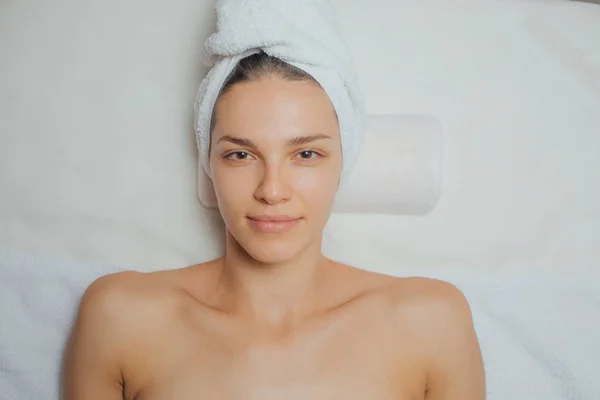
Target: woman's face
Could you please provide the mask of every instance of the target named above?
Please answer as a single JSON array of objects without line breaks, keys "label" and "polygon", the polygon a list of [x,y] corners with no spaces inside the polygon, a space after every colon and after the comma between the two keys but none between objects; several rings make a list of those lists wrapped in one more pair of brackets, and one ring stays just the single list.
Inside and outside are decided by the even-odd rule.
[{"label": "woman's face", "polygon": [[289,260],[310,246],[321,246],[322,232],[331,212],[341,173],[342,159],[339,127],[333,106],[324,90],[312,81],[290,81],[275,77],[265,77],[257,80],[235,84],[219,98],[215,107],[216,120],[211,139],[210,167],[219,208],[229,232],[251,257],[263,263],[277,263]]}]

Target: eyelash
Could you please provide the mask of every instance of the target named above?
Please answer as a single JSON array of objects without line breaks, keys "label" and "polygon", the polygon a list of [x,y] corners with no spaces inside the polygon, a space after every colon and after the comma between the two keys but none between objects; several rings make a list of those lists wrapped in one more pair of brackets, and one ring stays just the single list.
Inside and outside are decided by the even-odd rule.
[{"label": "eyelash", "polygon": [[[235,155],[237,156],[241,154],[246,154],[244,155],[250,156],[251,155],[247,152],[243,151],[236,151],[225,154],[223,157],[225,159],[235,161],[242,161],[248,158],[237,158],[231,157]],[[302,160],[309,161],[324,156],[318,152],[314,150],[303,150],[298,153],[295,157],[303,153],[309,153],[315,157],[305,158],[299,158]]]},{"label": "eyelash", "polygon": [[225,159],[236,161],[241,161],[245,159],[236,158],[232,158],[233,155],[237,155],[244,154],[249,155],[249,153],[242,151],[234,151],[236,152],[232,152],[225,155],[222,157]]},{"label": "eyelash", "polygon": [[303,158],[301,157],[300,159],[308,161],[311,160],[322,157],[324,156],[318,152],[314,150],[301,150],[295,157],[303,153],[309,153],[315,156],[313,157],[307,158]]}]

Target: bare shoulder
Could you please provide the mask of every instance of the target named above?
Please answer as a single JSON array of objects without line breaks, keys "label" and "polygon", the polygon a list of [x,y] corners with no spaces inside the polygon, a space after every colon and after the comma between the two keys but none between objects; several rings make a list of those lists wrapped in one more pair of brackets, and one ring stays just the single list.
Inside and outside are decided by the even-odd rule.
[{"label": "bare shoulder", "polygon": [[420,277],[398,277],[374,272],[338,263],[345,275],[339,276],[351,276],[351,281],[357,284],[359,292],[382,294],[388,300],[388,304],[396,310],[406,312],[418,309],[420,315],[424,311],[431,313],[441,312],[445,313],[450,312],[458,314],[470,314],[470,309],[466,297],[455,285],[442,280]]},{"label": "bare shoulder", "polygon": [[383,297],[392,308],[402,313],[409,313],[416,310],[420,316],[425,310],[429,316],[433,313],[449,313],[465,316],[470,314],[470,309],[466,297],[457,287],[450,283],[442,280],[420,277],[398,277],[374,272],[335,262],[338,273],[335,278],[336,282],[344,281],[353,283],[347,286],[353,287],[355,292],[363,294],[376,294],[376,297]]},{"label": "bare shoulder", "polygon": [[427,337],[434,339],[432,335],[440,334],[445,335],[450,334],[449,330],[462,331],[472,329],[473,322],[470,306],[466,297],[455,285],[445,281],[435,279],[415,277],[417,278],[395,278],[389,288],[389,295],[394,311],[403,324],[410,324]]},{"label": "bare shoulder", "polygon": [[482,357],[474,325],[470,306],[466,297],[459,288],[447,281],[418,277],[403,278],[346,267],[344,270],[353,277],[352,281],[357,282],[365,298],[374,299],[376,307],[383,311],[386,335],[391,351],[404,361],[409,360],[410,371],[424,373],[427,400],[458,399],[485,399],[485,378]]},{"label": "bare shoulder", "polygon": [[448,336],[451,329],[459,334],[473,329],[471,309],[466,297],[456,286],[448,282],[435,279],[419,277],[397,277],[358,269],[348,270],[354,277],[354,281],[358,281],[362,292],[366,293],[375,294],[375,298],[382,299],[386,309],[391,313],[390,317],[397,321],[398,329],[404,330],[408,328],[421,340],[438,341],[440,336]]},{"label": "bare shoulder", "polygon": [[464,294],[453,284],[439,280],[423,278],[405,278],[397,280],[391,291],[392,302],[397,320],[401,325],[397,325],[398,329],[407,329],[412,333],[413,345],[424,365],[427,378],[427,399],[467,398],[472,399],[485,399],[485,380],[482,356],[474,325],[470,306]]},{"label": "bare shoulder", "polygon": [[[343,273],[338,276],[351,276],[345,282],[353,282],[354,291],[361,294],[361,297],[383,300],[383,303],[377,303],[384,306],[398,322],[399,326],[411,326],[413,331],[430,332],[435,329],[437,333],[439,328],[468,329],[472,327],[472,319],[470,306],[465,295],[455,285],[442,280],[420,277],[398,277],[365,270],[342,264],[339,264]],[[336,281],[340,281],[344,278],[340,278]]]},{"label": "bare shoulder", "polygon": [[162,315],[169,315],[168,309],[173,307],[177,300],[176,289],[162,273],[144,273],[132,271],[125,271],[102,276],[89,285],[82,296],[79,306],[74,334],[91,336],[93,340],[101,341],[108,346],[125,348],[142,337],[148,337],[154,323],[159,323]]},{"label": "bare shoulder", "polygon": [[130,271],[101,276],[87,287],[81,299],[76,319],[64,352],[63,379],[65,399],[83,398],[91,393],[101,394],[106,398],[116,398],[123,391],[124,379],[127,371],[139,371],[141,363],[139,354],[144,354],[143,350],[148,348],[148,340],[156,340],[160,332],[161,316],[169,316],[168,309],[169,305],[176,296],[168,294],[173,292],[167,279],[159,278],[158,274],[148,274]]},{"label": "bare shoulder", "polygon": [[409,278],[395,278],[392,291],[392,296],[396,301],[398,306],[414,306],[425,307],[431,312],[442,311],[447,312],[449,311],[459,313],[470,312],[468,301],[462,291],[452,284],[448,282],[436,279],[415,277]]},{"label": "bare shoulder", "polygon": [[129,311],[131,307],[136,305],[136,300],[139,300],[154,282],[147,274],[133,271],[124,271],[103,276],[97,279],[88,286],[83,295],[80,304],[79,315],[100,314],[106,317],[116,317],[120,314]]},{"label": "bare shoulder", "polygon": [[162,307],[167,307],[175,301],[178,293],[178,286],[172,278],[176,271],[161,271],[149,273],[130,271],[125,271],[103,276],[97,279],[86,289],[81,300],[79,312],[80,317],[89,315],[98,318],[109,318],[114,320],[113,322],[131,323],[141,318],[148,317],[147,313],[160,312]]},{"label": "bare shoulder", "polygon": [[76,328],[74,334],[98,336],[98,340],[109,341],[117,341],[117,339],[123,339],[129,325],[129,316],[137,314],[133,311],[137,306],[135,300],[139,295],[146,280],[142,274],[131,271],[126,271],[103,276],[97,279],[87,287],[81,299],[77,315]]},{"label": "bare shoulder", "polygon": [[109,303],[121,300],[125,297],[134,295],[143,285],[147,278],[143,273],[132,271],[123,271],[102,276],[98,278],[89,285],[85,291],[81,300],[81,307],[90,307],[94,309],[99,306],[107,306]]}]

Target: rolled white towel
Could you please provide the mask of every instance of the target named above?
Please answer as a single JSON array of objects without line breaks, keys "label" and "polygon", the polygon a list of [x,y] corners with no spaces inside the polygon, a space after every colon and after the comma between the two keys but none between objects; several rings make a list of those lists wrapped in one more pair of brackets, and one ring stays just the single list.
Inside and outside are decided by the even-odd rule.
[{"label": "rolled white towel", "polygon": [[[199,166],[211,177],[209,159],[211,117],[215,102],[226,79],[242,58],[261,51],[278,58],[310,74],[327,93],[337,113],[341,137],[343,161],[341,182],[345,181],[357,159],[364,131],[364,101],[357,81],[351,54],[339,32],[333,7],[327,0],[219,0],[216,7],[217,15],[217,31],[208,38],[205,45],[207,64],[213,66],[200,85],[195,102],[195,128],[199,152]],[[201,169],[199,175],[199,187],[203,186]]]}]

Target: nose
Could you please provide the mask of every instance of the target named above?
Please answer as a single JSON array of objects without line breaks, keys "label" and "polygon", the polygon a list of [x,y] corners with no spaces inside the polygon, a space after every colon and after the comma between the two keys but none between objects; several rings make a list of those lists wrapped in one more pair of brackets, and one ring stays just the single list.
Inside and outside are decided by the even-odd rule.
[{"label": "nose", "polygon": [[260,181],[255,191],[254,196],[257,200],[265,204],[274,205],[286,202],[290,199],[292,191],[285,173],[284,168],[275,164],[271,164],[265,163],[261,173]]}]

